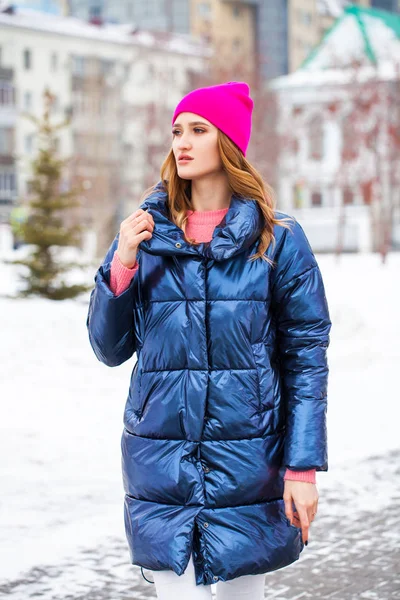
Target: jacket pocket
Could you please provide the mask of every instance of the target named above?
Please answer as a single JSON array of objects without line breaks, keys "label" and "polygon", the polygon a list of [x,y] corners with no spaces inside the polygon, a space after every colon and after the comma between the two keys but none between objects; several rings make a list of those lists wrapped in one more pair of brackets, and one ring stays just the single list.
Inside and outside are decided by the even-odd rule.
[{"label": "jacket pocket", "polygon": [[144,343],[145,335],[145,313],[143,305],[136,305],[134,308],[134,332],[136,340],[137,347],[141,349]]},{"label": "jacket pocket", "polygon": [[275,375],[271,365],[269,356],[264,342],[262,341],[251,345],[257,378],[258,400],[259,411],[261,412],[274,409],[276,405],[274,387],[275,389]]},{"label": "jacket pocket", "polygon": [[259,369],[258,367],[256,354],[254,350],[253,345],[251,345],[253,355],[255,372],[257,388],[257,395],[258,393],[257,403],[258,411],[260,412],[262,411],[261,392],[260,376]]},{"label": "jacket pocket", "polygon": [[134,366],[131,377],[130,388],[129,392],[130,400],[130,406],[135,415],[140,418],[143,408],[142,380],[143,375],[142,370],[142,354],[139,349],[137,352],[137,360]]},{"label": "jacket pocket", "polygon": [[182,409],[180,409],[179,412],[179,422],[181,431],[184,439],[188,438],[187,437],[184,422],[184,418]]}]

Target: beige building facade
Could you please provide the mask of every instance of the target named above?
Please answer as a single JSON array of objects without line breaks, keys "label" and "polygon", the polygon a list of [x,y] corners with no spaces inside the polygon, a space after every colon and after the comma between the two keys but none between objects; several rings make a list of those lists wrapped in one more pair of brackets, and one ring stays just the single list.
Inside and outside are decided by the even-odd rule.
[{"label": "beige building facade", "polygon": [[220,80],[228,78],[243,79],[251,81],[256,61],[256,38],[255,7],[248,2],[236,0],[191,0],[191,34],[210,43],[214,53],[211,62],[211,69],[214,76]]}]

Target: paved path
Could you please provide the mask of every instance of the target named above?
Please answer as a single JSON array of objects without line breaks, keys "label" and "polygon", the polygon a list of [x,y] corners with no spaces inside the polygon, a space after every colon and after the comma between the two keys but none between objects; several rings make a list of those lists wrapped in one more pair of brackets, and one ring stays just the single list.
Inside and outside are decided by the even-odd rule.
[{"label": "paved path", "polygon": [[[349,600],[385,600],[400,599],[400,450],[365,461],[364,468],[368,475],[365,479],[365,490],[359,485],[351,490],[351,469],[334,489],[319,491],[320,496],[318,516],[310,530],[310,544],[303,550],[299,560],[285,568],[266,575],[265,599],[284,600],[326,599]],[[14,581],[0,582],[0,597],[12,600],[26,600],[36,598],[47,600],[145,600],[156,597],[154,586],[143,579],[139,568],[128,564],[126,540],[122,539],[109,539],[103,544],[74,556],[72,560],[55,565],[38,566]],[[365,507],[359,511],[354,508],[356,504]],[[151,580],[151,572],[145,571],[146,576]],[[372,507],[366,509],[370,498]],[[360,489],[366,497],[360,498]],[[382,500],[376,504],[379,495]]]}]

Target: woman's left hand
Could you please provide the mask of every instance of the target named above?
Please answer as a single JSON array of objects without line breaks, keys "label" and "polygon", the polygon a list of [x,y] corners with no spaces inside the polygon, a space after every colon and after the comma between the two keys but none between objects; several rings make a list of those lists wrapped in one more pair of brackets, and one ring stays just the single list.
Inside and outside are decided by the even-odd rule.
[{"label": "woman's left hand", "polygon": [[[285,505],[285,513],[291,524],[302,529],[302,535],[303,543],[308,544],[309,528],[316,515],[317,511],[319,495],[317,489],[316,484],[307,482],[291,480],[285,480],[284,485],[284,492],[283,497]],[[293,510],[292,501],[295,505],[295,510]]]}]

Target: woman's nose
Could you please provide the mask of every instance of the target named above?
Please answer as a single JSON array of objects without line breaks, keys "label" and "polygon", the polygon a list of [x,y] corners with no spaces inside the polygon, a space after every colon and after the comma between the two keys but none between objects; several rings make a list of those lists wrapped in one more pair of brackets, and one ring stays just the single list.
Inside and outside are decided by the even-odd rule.
[{"label": "woman's nose", "polygon": [[185,149],[191,146],[191,145],[188,139],[182,136],[179,140],[178,147],[178,149]]}]

